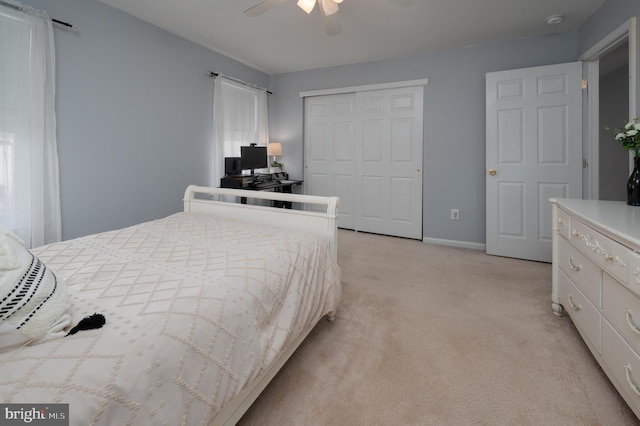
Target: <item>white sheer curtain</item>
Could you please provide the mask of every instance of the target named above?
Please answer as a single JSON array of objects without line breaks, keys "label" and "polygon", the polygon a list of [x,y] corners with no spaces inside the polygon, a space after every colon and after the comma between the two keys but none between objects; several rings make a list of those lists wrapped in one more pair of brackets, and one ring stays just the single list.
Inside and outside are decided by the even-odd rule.
[{"label": "white sheer curtain", "polygon": [[56,144],[55,88],[55,51],[51,19],[44,13],[24,5],[20,11],[0,4],[0,224],[19,235],[29,248],[61,240],[60,197],[60,188],[58,176],[58,156]]},{"label": "white sheer curtain", "polygon": [[61,240],[61,225],[55,107],[55,53],[52,20],[42,12],[15,2],[10,3],[23,7],[20,11],[0,4],[0,224],[20,236],[29,248]]},{"label": "white sheer curtain", "polygon": [[219,75],[215,78],[214,95],[214,149],[212,175],[213,185],[217,186],[224,175],[224,157],[240,157],[240,147],[255,143],[260,146],[266,146],[268,142],[268,126],[267,95],[266,90],[256,88],[239,83]]}]

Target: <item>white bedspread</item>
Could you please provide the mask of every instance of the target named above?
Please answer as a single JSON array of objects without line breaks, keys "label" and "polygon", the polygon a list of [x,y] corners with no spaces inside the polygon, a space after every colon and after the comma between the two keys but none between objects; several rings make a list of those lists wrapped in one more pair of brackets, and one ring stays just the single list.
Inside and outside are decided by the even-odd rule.
[{"label": "white bedspread", "polygon": [[0,400],[5,402],[38,403],[70,403],[71,425],[150,425],[209,424],[221,407],[274,360],[282,349],[289,345],[301,331],[336,309],[341,296],[340,271],[326,245],[309,236],[191,213],[178,213],[167,218],[123,229],[45,246],[33,251],[67,283],[72,304],[73,323],[94,312],[104,313],[107,325],[97,330],[81,331],[74,335],[0,355]]}]

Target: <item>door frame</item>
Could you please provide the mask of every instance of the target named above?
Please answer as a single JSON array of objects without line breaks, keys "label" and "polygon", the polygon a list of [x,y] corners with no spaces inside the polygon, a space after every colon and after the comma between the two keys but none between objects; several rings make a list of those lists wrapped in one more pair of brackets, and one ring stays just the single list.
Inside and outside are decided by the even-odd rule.
[{"label": "door frame", "polygon": [[365,85],[337,88],[317,90],[299,92],[299,96],[302,98],[313,96],[318,96],[340,94],[356,92],[367,91],[390,89],[400,88],[414,86],[426,86],[428,83],[428,79],[420,79],[416,80],[409,80],[386,83]]},{"label": "door frame", "polygon": [[[586,108],[583,112],[583,157],[587,165],[586,171],[583,175],[583,199],[599,200],[599,133],[600,129],[599,106],[599,59],[628,40],[629,48],[629,120],[636,117],[636,87],[637,82],[636,63],[636,17],[632,17],[606,36],[578,58],[585,63],[583,79],[588,82]],[[629,167],[631,172],[633,166],[631,152],[629,158]]]}]

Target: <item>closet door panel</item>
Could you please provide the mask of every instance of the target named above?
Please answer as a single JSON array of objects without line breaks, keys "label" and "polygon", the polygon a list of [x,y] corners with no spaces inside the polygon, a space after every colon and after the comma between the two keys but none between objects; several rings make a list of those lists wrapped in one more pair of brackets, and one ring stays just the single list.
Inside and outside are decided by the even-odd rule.
[{"label": "closet door panel", "polygon": [[354,229],[355,214],[354,197],[354,192],[355,182],[353,173],[346,174],[335,174],[333,180],[333,185],[334,191],[332,195],[340,197],[339,211],[340,217],[340,222],[339,227],[347,229]]},{"label": "closet door panel", "polygon": [[327,162],[327,144],[326,142],[332,129],[330,127],[329,123],[316,123],[311,125],[311,131],[308,145],[309,151],[309,160],[316,162]]},{"label": "closet door panel", "polygon": [[360,191],[357,192],[361,195],[361,203],[357,220],[364,218],[368,220],[381,222],[383,219],[385,207],[377,201],[382,197],[382,187],[383,183],[380,176],[369,176],[365,175],[360,177]]},{"label": "closet door panel", "polygon": [[373,162],[378,164],[383,160],[382,156],[383,144],[383,137],[384,133],[383,126],[384,124],[382,120],[366,120],[362,122],[362,137],[360,161],[369,163]]},{"label": "closet door panel", "polygon": [[391,186],[390,219],[391,221],[409,223],[412,221],[411,213],[414,209],[413,203],[417,202],[421,202],[421,200],[414,200],[413,195],[414,192],[412,187],[413,183],[413,179],[391,177]]},{"label": "closet door panel", "polygon": [[[422,239],[422,173],[423,129],[423,87],[410,87],[406,88],[361,92],[356,93],[356,152],[359,156],[356,160],[356,187],[363,189],[356,192],[356,212],[355,223],[356,229],[363,231],[418,239]],[[375,191],[370,183],[375,181],[376,185]]]},{"label": "closet door panel", "polygon": [[354,132],[353,127],[353,121],[345,121],[343,122],[336,122],[334,125],[334,141],[333,145],[334,153],[334,160],[340,162],[346,162],[353,163],[353,156],[352,141]]},{"label": "closet door panel", "polygon": [[353,142],[354,138],[355,114],[355,94],[344,94],[305,98],[305,144],[304,148],[305,164],[304,188],[306,194],[340,196],[338,227],[354,230],[354,192],[355,154]]},{"label": "closet door panel", "polygon": [[391,142],[391,156],[390,161],[393,163],[405,163],[405,165],[412,162],[414,157],[414,148],[412,143],[413,139],[413,124],[411,119],[396,119],[391,121],[391,136],[393,139]]}]

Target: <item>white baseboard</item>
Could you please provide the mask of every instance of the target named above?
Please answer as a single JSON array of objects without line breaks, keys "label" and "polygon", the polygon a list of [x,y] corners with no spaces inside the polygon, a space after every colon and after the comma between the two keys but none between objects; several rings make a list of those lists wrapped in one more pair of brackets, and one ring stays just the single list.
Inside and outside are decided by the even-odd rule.
[{"label": "white baseboard", "polygon": [[480,243],[462,241],[423,237],[423,242],[429,244],[449,246],[463,248],[478,250],[486,251],[486,244]]}]

